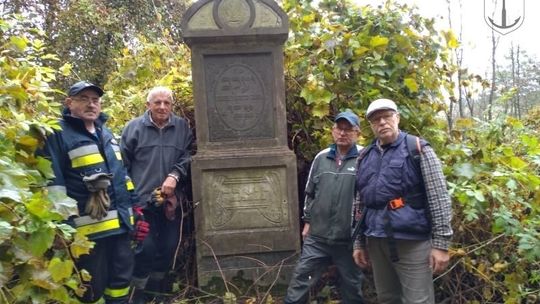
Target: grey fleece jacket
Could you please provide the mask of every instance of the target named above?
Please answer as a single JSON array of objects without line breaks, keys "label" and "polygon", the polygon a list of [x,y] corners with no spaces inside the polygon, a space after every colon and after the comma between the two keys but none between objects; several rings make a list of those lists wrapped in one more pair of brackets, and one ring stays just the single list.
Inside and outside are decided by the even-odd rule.
[{"label": "grey fleece jacket", "polygon": [[122,133],[121,144],[121,150],[124,162],[129,174],[133,180],[138,194],[142,202],[149,201],[151,193],[155,188],[160,186],[170,172],[180,177],[176,190],[177,194],[184,191],[184,187],[188,178],[189,167],[191,160],[190,150],[193,138],[192,133],[186,120],[172,114],[167,125],[161,129],[153,125],[148,109],[143,115],[128,122]]}]

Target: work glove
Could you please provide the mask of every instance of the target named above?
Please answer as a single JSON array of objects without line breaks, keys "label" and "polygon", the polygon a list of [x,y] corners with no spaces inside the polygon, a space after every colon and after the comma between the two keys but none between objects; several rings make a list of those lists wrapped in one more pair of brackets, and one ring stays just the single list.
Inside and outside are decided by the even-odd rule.
[{"label": "work glove", "polygon": [[154,206],[155,207],[160,207],[165,202],[165,198],[162,194],[161,189],[159,186],[152,191],[150,199],[150,205]]},{"label": "work glove", "polygon": [[148,235],[150,231],[150,224],[146,221],[145,220],[143,211],[141,207],[133,207],[134,212],[135,216],[135,227],[133,236],[134,240],[138,242],[138,243],[142,243],[144,240]]},{"label": "work glove", "polygon": [[179,203],[177,198],[174,194],[168,197],[165,197],[162,192],[160,186],[152,191],[150,201],[150,205],[151,205],[157,208],[163,206],[163,211],[167,219],[171,221],[175,219],[176,215],[176,209]]},{"label": "work glove", "polygon": [[97,173],[92,175],[83,177],[83,181],[87,188],[90,193],[90,196],[86,204],[85,209],[85,213],[94,219],[100,220],[107,215],[110,204],[110,198],[107,192],[108,187],[110,186],[113,175],[108,173]]}]

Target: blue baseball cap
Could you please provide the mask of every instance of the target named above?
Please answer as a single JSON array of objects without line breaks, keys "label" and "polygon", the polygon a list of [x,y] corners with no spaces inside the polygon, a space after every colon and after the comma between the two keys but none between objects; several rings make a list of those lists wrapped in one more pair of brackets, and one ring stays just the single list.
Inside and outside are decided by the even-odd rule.
[{"label": "blue baseball cap", "polygon": [[78,94],[82,91],[86,89],[90,89],[96,92],[101,97],[104,93],[104,91],[99,87],[89,82],[84,81],[80,81],[71,86],[68,92],[68,96],[74,96]]},{"label": "blue baseball cap", "polygon": [[351,111],[349,110],[348,110],[338,114],[335,118],[334,122],[338,122],[338,120],[343,119],[347,120],[351,125],[360,127],[359,126],[359,120],[358,116]]}]

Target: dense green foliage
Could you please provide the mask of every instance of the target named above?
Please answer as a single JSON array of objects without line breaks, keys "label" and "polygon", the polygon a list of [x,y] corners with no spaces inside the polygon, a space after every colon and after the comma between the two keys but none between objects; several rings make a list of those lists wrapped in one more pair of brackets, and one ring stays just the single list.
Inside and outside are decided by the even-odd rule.
[{"label": "dense green foliage", "polygon": [[154,42],[147,42],[141,37],[141,46],[133,49],[126,48],[122,50],[122,56],[116,58],[116,70],[109,75],[109,79],[105,87],[106,93],[104,111],[110,115],[109,126],[118,131],[122,128],[127,121],[141,114],[144,110],[148,90],[157,85],[167,86],[173,90],[175,96],[174,109],[176,113],[191,120],[193,110],[192,87],[191,77],[190,52],[185,44],[175,44],[165,32],[164,37]]},{"label": "dense green foliage", "polygon": [[[80,0],[76,1],[66,0],[49,1],[27,0],[10,0],[0,2],[0,13],[6,14],[11,13],[23,14],[28,20],[41,20],[39,27],[47,34],[41,38],[56,55],[72,65],[73,74],[66,77],[59,75],[54,83],[67,88],[74,78],[82,78],[104,86],[110,73],[116,71],[115,58],[121,56],[121,51],[125,45],[133,46],[139,44],[138,37],[142,36],[157,40],[165,32],[177,43],[182,42],[179,20],[186,8],[186,1],[108,0]],[[48,62],[52,66],[58,66],[58,62]]]},{"label": "dense green foliage", "polygon": [[[287,102],[289,119],[292,125],[293,143],[297,154],[304,154],[309,160],[318,149],[331,141],[328,119],[344,108],[352,108],[361,116],[371,100],[383,97],[398,101],[403,119],[402,127],[424,136],[439,144],[444,142],[444,128],[436,117],[436,113],[444,109],[440,91],[446,84],[445,79],[448,47],[457,43],[451,34],[442,37],[433,27],[433,21],[422,17],[408,7],[388,2],[383,8],[356,7],[344,1],[329,0],[320,2],[321,9],[311,5],[309,1],[284,1],[284,8],[290,17],[291,36],[286,47]],[[368,124],[364,121],[364,136],[371,137]]]},{"label": "dense green foliage", "polygon": [[[282,4],[290,19],[290,36],[285,48],[287,112],[290,144],[300,161],[299,174],[303,175],[315,153],[330,142],[331,118],[339,111],[349,107],[362,116],[369,102],[382,96],[398,101],[402,117],[401,128],[429,140],[443,162],[453,200],[455,239],[449,271],[436,279],[438,301],[447,300],[452,303],[535,303],[540,296],[540,185],[539,110],[531,111],[523,121],[502,115],[492,122],[470,119],[457,119],[451,131],[447,130],[443,90],[452,88],[448,80],[455,69],[447,54],[458,44],[451,32],[436,32],[432,20],[419,16],[415,9],[391,2],[379,7],[355,7],[346,1],[330,0],[320,1],[320,7],[313,7],[312,1],[286,0]],[[97,1],[61,2],[57,5],[66,10],[61,14],[44,14],[51,30],[44,33],[26,19],[3,16],[0,23],[0,302],[15,303],[56,301],[62,303],[69,302],[69,292],[80,292],[85,273],[73,267],[72,258],[88,250],[91,245],[83,239],[74,238],[72,229],[58,221],[74,213],[75,204],[67,198],[49,198],[44,184],[51,173],[47,161],[34,155],[46,134],[58,127],[55,121],[61,108],[62,90],[54,90],[53,85],[78,78],[96,80],[107,90],[103,108],[111,116],[110,125],[117,134],[128,120],[142,113],[147,90],[156,85],[168,85],[175,91],[175,111],[192,121],[193,113],[189,49],[179,41],[174,22],[162,17],[159,8],[153,25],[148,27],[148,35],[136,34],[144,29],[124,1]],[[152,20],[152,6],[146,2],[141,7],[140,19]],[[362,144],[368,143],[372,135],[367,123],[362,121]],[[92,24],[90,32],[82,32],[82,24]],[[129,26],[125,16],[130,16],[135,24]],[[59,45],[70,40],[70,45],[63,48]],[[75,36],[86,37],[81,41],[73,40]]]},{"label": "dense green foliage", "polygon": [[452,253],[454,257],[450,271],[440,279],[440,295],[444,294],[458,302],[477,303],[493,302],[520,303],[525,299],[529,303],[536,303],[539,297],[540,269],[540,233],[538,229],[540,222],[540,151],[538,131],[524,125],[518,120],[509,117],[505,118],[501,116],[491,123],[466,119],[458,120],[452,136],[452,142],[447,148],[442,156],[451,193],[454,199],[454,225],[455,235]]}]

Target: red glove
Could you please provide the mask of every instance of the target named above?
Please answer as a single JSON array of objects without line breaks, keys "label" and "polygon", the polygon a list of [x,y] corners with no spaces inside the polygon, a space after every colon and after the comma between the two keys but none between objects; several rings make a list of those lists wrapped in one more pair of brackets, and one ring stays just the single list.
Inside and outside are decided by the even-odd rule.
[{"label": "red glove", "polygon": [[133,207],[133,208],[135,215],[135,226],[134,239],[138,242],[142,242],[146,238],[149,233],[150,229],[150,225],[144,218],[144,214],[141,207]]}]

